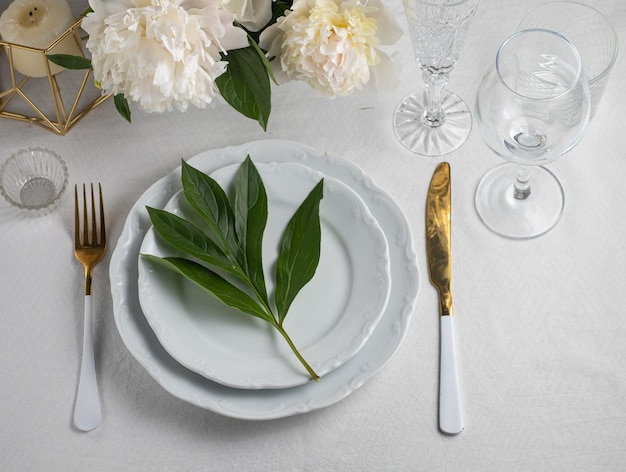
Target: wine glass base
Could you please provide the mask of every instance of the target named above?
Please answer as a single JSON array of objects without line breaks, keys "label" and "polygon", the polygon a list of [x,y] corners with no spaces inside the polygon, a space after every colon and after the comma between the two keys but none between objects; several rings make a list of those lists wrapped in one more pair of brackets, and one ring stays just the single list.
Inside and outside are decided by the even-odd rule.
[{"label": "wine glass base", "polygon": [[425,119],[426,108],[428,101],[427,89],[408,95],[396,109],[393,119],[393,126],[396,136],[403,145],[414,153],[426,156],[441,156],[452,152],[460,147],[466,140],[471,132],[472,124],[471,112],[463,100],[453,93],[443,89],[441,97],[441,108],[444,113],[445,118],[441,124],[434,126]]},{"label": "wine glass base", "polygon": [[482,221],[491,231],[505,237],[513,239],[528,239],[537,237],[547,232],[557,224],[563,212],[564,204],[564,195],[562,187],[555,175],[544,167],[536,166],[528,167],[530,187],[530,193],[526,199],[515,198],[514,184],[518,173],[519,165],[506,163],[487,172],[478,184],[475,196],[476,209]]}]

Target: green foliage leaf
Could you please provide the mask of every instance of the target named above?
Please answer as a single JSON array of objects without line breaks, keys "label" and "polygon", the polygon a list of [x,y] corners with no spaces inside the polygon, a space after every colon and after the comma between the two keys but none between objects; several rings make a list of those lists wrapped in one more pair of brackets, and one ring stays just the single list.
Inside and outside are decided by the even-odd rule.
[{"label": "green foliage leaf", "polygon": [[227,196],[225,192],[215,180],[182,161],[182,181],[184,194],[190,204],[208,225],[226,255],[234,262],[238,257],[239,247],[235,232],[234,215]]},{"label": "green foliage leaf", "polygon": [[265,68],[269,78],[276,84],[279,85],[275,78],[273,70],[269,60],[263,51],[259,46],[257,42],[251,40],[249,42],[251,46],[256,52],[259,56]]},{"label": "green foliage leaf", "polygon": [[124,95],[122,94],[115,94],[114,97],[114,102],[116,109],[120,115],[124,118],[130,123],[131,121],[131,113],[129,105]]},{"label": "green foliage leaf", "polygon": [[229,51],[228,54],[222,54],[222,60],[228,62],[227,70],[215,80],[223,98],[236,110],[245,116],[255,120],[266,130],[271,110],[271,90],[267,64],[267,60],[258,47],[251,46]]},{"label": "green foliage leaf", "polygon": [[234,265],[221,248],[204,232],[193,224],[178,216],[164,210],[147,207],[148,212],[153,225],[156,231],[163,240],[176,249],[184,253],[225,270],[229,273],[241,279],[243,274],[237,265]]},{"label": "green foliage leaf", "polygon": [[321,242],[321,233],[319,213],[320,202],[323,197],[323,178],[313,189],[294,214],[287,226],[281,240],[276,270],[276,287],[275,300],[279,318],[281,324],[286,316],[290,306],[295,297],[305,284],[309,282],[315,273],[320,258]]},{"label": "green foliage leaf", "polygon": [[50,54],[47,56],[49,61],[62,67],[73,70],[78,70],[91,69],[92,65],[91,60],[81,56],[77,56],[65,54]]},{"label": "green foliage leaf", "polygon": [[235,228],[242,258],[242,265],[257,292],[265,303],[269,305],[264,275],[262,259],[262,242],[268,215],[268,208],[267,197],[264,185],[260,176],[248,155],[235,176],[235,203],[234,207],[235,223]]},{"label": "green foliage leaf", "polygon": [[212,295],[227,305],[237,309],[245,313],[258,317],[267,321],[271,320],[272,316],[264,311],[254,299],[237,287],[206,267],[193,261],[177,257],[169,257],[161,258],[156,256],[144,254],[142,256],[149,260],[157,263],[177,272]]}]

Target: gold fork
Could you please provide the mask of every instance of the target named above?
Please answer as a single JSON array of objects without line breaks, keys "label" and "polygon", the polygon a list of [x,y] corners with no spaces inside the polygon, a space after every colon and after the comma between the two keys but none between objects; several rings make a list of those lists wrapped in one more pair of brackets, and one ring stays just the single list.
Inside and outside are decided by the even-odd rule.
[{"label": "gold fork", "polygon": [[106,252],[106,238],[104,210],[101,185],[98,183],[99,197],[99,232],[96,215],[96,206],[94,196],[94,187],[91,183],[91,219],[88,214],[87,197],[86,187],[83,183],[82,214],[82,231],[79,206],[78,187],[75,185],[75,257],[84,266],[85,278],[85,301],[83,347],[81,367],[74,414],[74,424],[79,430],[89,431],[97,427],[101,421],[101,412],[95,367],[93,340],[92,300],[91,295],[93,269],[103,258]]}]

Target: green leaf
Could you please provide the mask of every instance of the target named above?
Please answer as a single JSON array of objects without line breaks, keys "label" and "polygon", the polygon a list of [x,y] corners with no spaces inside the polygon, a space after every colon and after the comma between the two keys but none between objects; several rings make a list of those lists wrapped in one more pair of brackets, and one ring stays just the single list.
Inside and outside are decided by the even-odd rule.
[{"label": "green leaf", "polygon": [[265,68],[269,78],[277,85],[279,85],[274,75],[272,67],[269,60],[263,51],[255,41],[250,40],[249,42],[252,48],[254,49],[261,59]]},{"label": "green leaf", "polygon": [[222,60],[228,62],[227,70],[215,80],[223,98],[237,111],[247,117],[255,120],[266,130],[271,110],[271,89],[267,67],[265,63],[267,60],[260,49],[250,46],[246,48],[232,50],[222,56]]},{"label": "green leaf", "polygon": [[209,236],[196,226],[182,218],[167,211],[149,207],[147,207],[148,212],[153,225],[156,231],[163,240],[171,246],[180,251],[191,256],[225,270],[241,280],[243,275],[238,266],[234,265],[224,252]]},{"label": "green leaf", "polygon": [[180,274],[203,289],[207,292],[227,305],[237,309],[243,312],[257,317],[272,323],[273,317],[262,309],[254,299],[240,289],[229,282],[214,272],[200,264],[183,258],[175,257],[170,257],[162,258],[152,255],[142,254],[142,257],[166,267]]},{"label": "green leaf", "polygon": [[77,56],[65,54],[50,54],[47,56],[49,61],[62,67],[73,70],[78,70],[91,69],[92,65],[91,60],[81,56]]},{"label": "green leaf", "polygon": [[276,270],[276,283],[275,300],[278,313],[279,323],[282,323],[286,316],[290,306],[298,292],[309,282],[315,273],[320,257],[321,235],[319,212],[320,201],[323,197],[323,178],[313,189],[294,214],[287,226],[281,240]]},{"label": "green leaf", "polygon": [[129,105],[124,95],[122,94],[115,94],[114,97],[114,103],[118,113],[130,123],[131,121],[131,113]]},{"label": "green leaf", "polygon": [[269,305],[263,269],[262,256],[262,242],[268,215],[268,208],[267,197],[264,185],[260,175],[248,155],[238,170],[235,179],[235,203],[234,208],[235,228],[242,258],[241,264],[258,294],[265,303]]},{"label": "green leaf", "polygon": [[231,261],[239,260],[238,256],[239,248],[235,232],[234,215],[227,196],[225,192],[215,180],[183,161],[182,166],[182,183],[185,196],[191,205],[207,224],[220,244],[221,248]]}]

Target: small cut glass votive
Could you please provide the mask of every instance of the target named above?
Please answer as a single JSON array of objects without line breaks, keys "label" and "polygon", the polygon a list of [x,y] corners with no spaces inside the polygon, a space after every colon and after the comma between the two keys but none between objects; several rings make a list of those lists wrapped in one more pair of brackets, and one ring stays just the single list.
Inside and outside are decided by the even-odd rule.
[{"label": "small cut glass votive", "polygon": [[5,161],[0,170],[0,191],[5,199],[12,205],[20,209],[27,210],[34,215],[42,215],[48,213],[57,205],[66,189],[69,176],[67,166],[61,157],[51,150],[40,147],[31,147],[17,151]]}]

